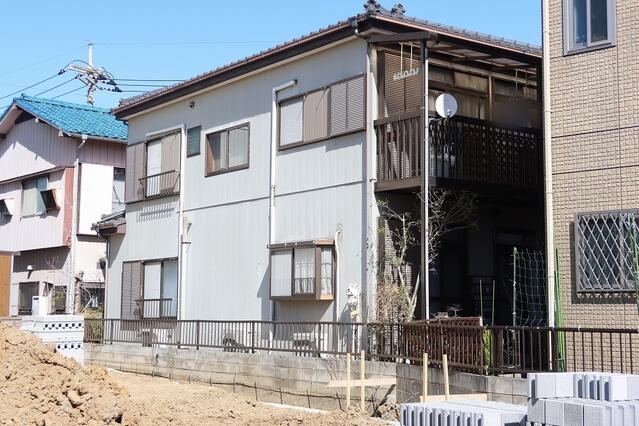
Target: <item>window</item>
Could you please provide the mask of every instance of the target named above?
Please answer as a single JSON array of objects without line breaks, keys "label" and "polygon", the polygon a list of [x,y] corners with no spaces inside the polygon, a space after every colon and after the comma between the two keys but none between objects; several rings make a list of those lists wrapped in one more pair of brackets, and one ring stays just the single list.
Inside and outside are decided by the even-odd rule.
[{"label": "window", "polygon": [[246,124],[236,127],[208,134],[206,148],[206,175],[221,173],[249,167],[249,125]]},{"label": "window", "polygon": [[13,199],[9,198],[7,199],[0,199],[0,217],[9,217],[13,215]]},{"label": "window", "polygon": [[365,81],[364,76],[359,76],[335,83],[327,87],[312,91],[300,96],[279,102],[279,123],[278,142],[280,149],[288,148],[325,139],[329,137],[334,137],[353,132],[363,130],[365,126]]},{"label": "window", "polygon": [[564,25],[565,53],[572,53],[599,47],[606,47],[615,44],[615,0],[564,0]]},{"label": "window", "polygon": [[142,298],[138,299],[137,303],[141,313],[142,318],[174,318],[177,314],[177,260],[173,259],[168,260],[154,261],[144,263]]},{"label": "window", "polygon": [[22,185],[23,189],[22,194],[22,216],[32,216],[44,213],[46,209],[43,197],[41,191],[46,191],[48,183],[48,177],[41,177],[34,179],[24,181]]},{"label": "window", "polygon": [[125,206],[124,202],[125,188],[125,169],[121,168],[114,167],[113,172],[112,204],[112,212],[116,212],[124,210]]},{"label": "window", "polygon": [[144,188],[144,193],[146,198],[154,198],[176,194],[179,189],[180,145],[180,132],[174,132],[146,142],[146,167],[145,178],[140,180]]},{"label": "window", "polygon": [[190,128],[187,131],[187,157],[195,156],[200,154],[200,141],[201,125],[196,127]]},{"label": "window", "polygon": [[332,242],[321,241],[314,242],[290,243],[274,245],[271,249],[271,299],[299,299],[332,300],[333,296],[334,268],[334,251]]},{"label": "window", "polygon": [[639,210],[620,211],[593,213],[578,213],[575,220],[575,237],[577,290],[581,292],[614,292],[635,291],[639,277]]}]

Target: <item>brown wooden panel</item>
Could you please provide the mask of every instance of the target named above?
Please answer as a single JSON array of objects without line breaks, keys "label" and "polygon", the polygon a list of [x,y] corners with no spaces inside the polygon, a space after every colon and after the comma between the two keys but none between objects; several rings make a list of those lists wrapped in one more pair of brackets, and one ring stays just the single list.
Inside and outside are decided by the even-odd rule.
[{"label": "brown wooden panel", "polygon": [[7,316],[9,315],[10,282],[11,270],[11,257],[8,255],[0,255],[0,317]]}]

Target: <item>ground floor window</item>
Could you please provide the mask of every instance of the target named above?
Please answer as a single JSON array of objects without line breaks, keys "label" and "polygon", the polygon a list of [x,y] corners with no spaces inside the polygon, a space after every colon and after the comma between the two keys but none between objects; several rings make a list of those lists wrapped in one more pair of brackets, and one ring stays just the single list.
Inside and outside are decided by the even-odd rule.
[{"label": "ground floor window", "polygon": [[26,282],[19,284],[19,298],[18,315],[32,315],[32,303],[33,297],[39,295],[39,282]]},{"label": "ground floor window", "polygon": [[177,259],[172,258],[168,259],[159,259],[129,262],[123,262],[121,312],[121,319],[176,318],[178,301],[178,268]]},{"label": "ground floor window", "polygon": [[334,291],[335,259],[333,242],[328,240],[316,241],[276,244],[271,247],[271,260],[270,264],[271,270],[271,299],[305,299],[332,300]]}]

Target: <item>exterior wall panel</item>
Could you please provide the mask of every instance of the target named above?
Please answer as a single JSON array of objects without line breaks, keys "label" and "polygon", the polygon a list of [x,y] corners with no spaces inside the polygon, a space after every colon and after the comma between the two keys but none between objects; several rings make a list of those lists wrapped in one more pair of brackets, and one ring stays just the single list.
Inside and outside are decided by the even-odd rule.
[{"label": "exterior wall panel", "polygon": [[639,171],[639,85],[636,77],[639,73],[638,51],[639,25],[639,3],[633,0],[616,0],[616,46],[567,56],[563,55],[562,21],[562,0],[551,0],[550,20],[551,44],[551,83],[553,140],[554,220],[556,245],[559,252],[558,270],[561,276],[561,292],[565,326],[629,327],[635,328],[639,322],[636,297],[629,294],[602,293],[598,294],[580,294],[576,292],[574,253],[574,218],[576,213],[625,209],[639,207],[639,189],[637,175]]}]

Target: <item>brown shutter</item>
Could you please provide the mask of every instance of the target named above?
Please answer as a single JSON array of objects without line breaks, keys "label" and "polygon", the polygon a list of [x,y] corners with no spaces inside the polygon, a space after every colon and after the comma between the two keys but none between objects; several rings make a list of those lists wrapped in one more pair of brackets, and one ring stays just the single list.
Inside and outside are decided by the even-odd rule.
[{"label": "brown shutter", "polygon": [[322,89],[308,94],[304,99],[303,122],[303,137],[304,141],[311,141],[328,137],[328,89]]},{"label": "brown shutter", "polygon": [[122,266],[121,299],[121,319],[140,319],[140,314],[139,307],[136,301],[141,298],[141,287],[143,270],[142,269],[143,265],[142,262],[123,262]]},{"label": "brown shutter", "polygon": [[330,136],[334,136],[346,132],[347,128],[347,82],[341,82],[331,86],[330,93]]},{"label": "brown shutter", "polygon": [[384,53],[384,59],[385,63],[384,72],[384,90],[383,99],[385,111],[382,111],[387,117],[404,111],[404,82],[401,80],[394,80],[393,75],[401,70],[401,64],[399,55]]},{"label": "brown shutter", "polygon": [[146,143],[138,143],[127,147],[125,178],[125,201],[126,203],[138,201],[144,198],[143,190],[139,180],[145,176],[145,169]]},{"label": "brown shutter", "polygon": [[366,96],[365,87],[365,80],[364,76],[360,76],[347,81],[347,131],[353,131],[365,128],[365,115],[366,109],[365,100]]},{"label": "brown shutter", "polygon": [[180,161],[180,133],[178,132],[163,137],[161,151],[162,149],[161,168],[161,172],[179,171]]}]

